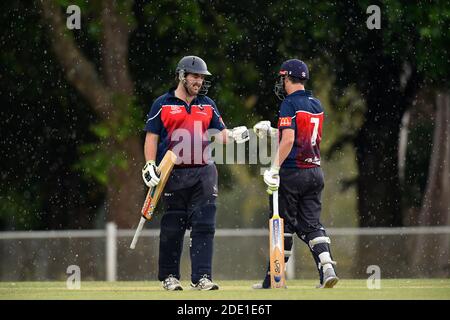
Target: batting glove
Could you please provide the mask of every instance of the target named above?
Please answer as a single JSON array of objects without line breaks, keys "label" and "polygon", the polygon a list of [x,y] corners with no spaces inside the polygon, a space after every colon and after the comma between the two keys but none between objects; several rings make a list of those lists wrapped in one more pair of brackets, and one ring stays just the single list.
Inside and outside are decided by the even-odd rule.
[{"label": "batting glove", "polygon": [[259,138],[263,138],[267,135],[271,136],[275,136],[277,134],[278,130],[279,129],[273,128],[272,129],[271,125],[270,121],[259,121],[253,128],[253,129],[255,133]]},{"label": "batting glove", "polygon": [[268,187],[266,191],[270,196],[273,192],[278,190],[280,182],[279,171],[279,167],[271,167],[270,169],[265,171],[264,174],[264,181]]},{"label": "batting glove", "polygon": [[149,160],[145,165],[142,170],[142,176],[145,183],[148,187],[155,187],[160,181],[160,175],[157,171],[157,168],[154,160]]},{"label": "batting glove", "polygon": [[240,127],[236,127],[230,130],[228,130],[228,136],[236,141],[236,143],[241,144],[239,143],[244,143],[250,139],[248,130],[246,126],[238,126]]}]

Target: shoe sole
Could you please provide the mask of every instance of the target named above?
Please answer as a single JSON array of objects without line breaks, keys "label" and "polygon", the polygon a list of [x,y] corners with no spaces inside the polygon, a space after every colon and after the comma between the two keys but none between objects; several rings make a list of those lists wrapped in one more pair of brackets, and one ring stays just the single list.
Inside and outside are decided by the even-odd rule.
[{"label": "shoe sole", "polygon": [[213,286],[213,287],[209,289],[205,289],[210,291],[211,290],[219,290],[219,287],[217,286]]},{"label": "shoe sole", "polygon": [[181,291],[184,289],[180,286],[173,289],[171,289],[163,288],[167,291]]},{"label": "shoe sole", "polygon": [[322,287],[323,288],[332,288],[338,283],[339,279],[340,278],[334,277],[332,277],[326,280]]},{"label": "shoe sole", "polygon": [[252,289],[255,290],[269,289],[270,288],[265,288],[261,286],[252,286]]},{"label": "shoe sole", "polygon": [[219,290],[219,287],[217,286],[213,286],[213,287],[205,289],[195,288],[197,287],[191,287],[192,290],[204,291]]}]

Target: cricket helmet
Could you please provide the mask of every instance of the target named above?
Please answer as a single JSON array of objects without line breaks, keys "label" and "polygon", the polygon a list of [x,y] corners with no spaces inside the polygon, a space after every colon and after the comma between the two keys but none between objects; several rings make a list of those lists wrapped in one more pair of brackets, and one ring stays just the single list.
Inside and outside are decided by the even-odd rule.
[{"label": "cricket helmet", "polygon": [[296,59],[291,59],[286,61],[281,65],[280,72],[279,70],[280,75],[285,75],[298,78],[302,80],[308,80],[309,78],[309,71],[307,66],[303,61]]},{"label": "cricket helmet", "polygon": [[204,60],[199,57],[195,56],[185,56],[179,61],[176,70],[177,75],[180,71],[184,71],[185,75],[187,73],[195,73],[205,75],[211,75],[211,73],[207,70],[207,66]]},{"label": "cricket helmet", "polygon": [[279,73],[279,78],[275,84],[274,91],[277,97],[281,100],[285,99],[286,93],[284,86],[284,80],[287,76],[297,78],[301,80],[309,80],[309,71],[307,65],[303,61],[296,59],[289,59],[282,63]]},{"label": "cricket helmet", "polygon": [[[185,56],[179,61],[176,69],[176,73],[178,80],[182,81],[186,88],[186,83],[185,76],[189,73],[201,74],[202,75],[209,76],[212,74],[208,70],[206,64],[204,60],[197,56]],[[206,95],[210,86],[212,82],[204,80],[202,86],[198,94],[201,95]]]}]

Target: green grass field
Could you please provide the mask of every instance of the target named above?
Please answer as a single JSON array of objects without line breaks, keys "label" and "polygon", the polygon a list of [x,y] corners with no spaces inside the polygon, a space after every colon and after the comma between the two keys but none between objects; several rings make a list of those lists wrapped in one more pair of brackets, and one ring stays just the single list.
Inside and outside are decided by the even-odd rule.
[{"label": "green grass field", "polygon": [[357,300],[380,299],[390,300],[395,299],[450,299],[450,279],[391,279],[381,280],[381,289],[375,289],[369,290],[366,285],[366,280],[352,280],[342,279],[334,289],[315,289],[316,282],[312,280],[288,280],[288,289],[266,290],[255,290],[250,288],[253,281],[217,281],[221,290],[200,292],[189,289],[188,281],[182,281],[185,291],[167,292],[162,289],[159,282],[154,281],[132,282],[81,282],[81,290],[67,290],[65,282],[0,282],[0,299],[88,299],[157,299],[166,300],[170,299],[185,300],[196,299],[211,300],[215,299],[222,300],[232,299],[237,300],[253,299],[258,300],[269,300],[280,299],[285,300],[320,299],[350,299]]}]

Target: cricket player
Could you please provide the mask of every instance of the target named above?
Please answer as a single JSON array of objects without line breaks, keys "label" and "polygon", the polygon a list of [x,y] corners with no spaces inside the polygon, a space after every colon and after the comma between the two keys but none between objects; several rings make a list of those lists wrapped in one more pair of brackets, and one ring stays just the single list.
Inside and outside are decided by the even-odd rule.
[{"label": "cricket player", "polygon": [[[330,239],[320,221],[321,207],[321,193],[324,187],[324,179],[320,164],[320,144],[322,137],[322,127],[324,115],[323,108],[319,100],[312,96],[312,92],[305,89],[304,84],[309,78],[309,71],[305,63],[297,59],[289,59],[282,64],[279,73],[279,77],[274,90],[276,95],[282,102],[280,107],[278,123],[278,130],[271,127],[270,121],[261,121],[254,126],[255,133],[261,137],[267,134],[271,136],[279,135],[279,147],[278,152],[270,169],[265,171],[264,180],[268,187],[267,192],[271,195],[273,191],[278,190],[280,215],[284,220],[284,233],[285,262],[287,263],[292,250],[294,233],[309,246],[319,272],[320,280],[319,288],[332,288],[338,281],[334,267],[336,263],[332,258],[330,251]],[[270,276],[269,269],[262,284],[254,284],[253,289],[270,288]]]},{"label": "cricket player", "polygon": [[249,139],[248,131],[245,126],[227,130],[215,102],[206,96],[210,83],[204,78],[211,75],[205,62],[197,56],[185,56],[180,60],[176,69],[177,86],[155,100],[148,115],[145,127],[146,135],[144,150],[146,163],[142,171],[143,180],[149,188],[155,186],[161,181],[156,169],[167,150],[173,150],[181,162],[176,163],[168,180],[162,197],[165,212],[161,220],[158,279],[162,282],[163,288],[170,291],[183,289],[180,283],[180,261],[186,228],[190,229],[191,287],[198,290],[216,290],[220,287],[212,281],[213,240],[215,231],[216,199],[218,195],[218,186],[217,169],[205,150],[210,142],[204,140],[208,129],[216,129],[215,137],[223,144],[233,140],[241,144]]}]

